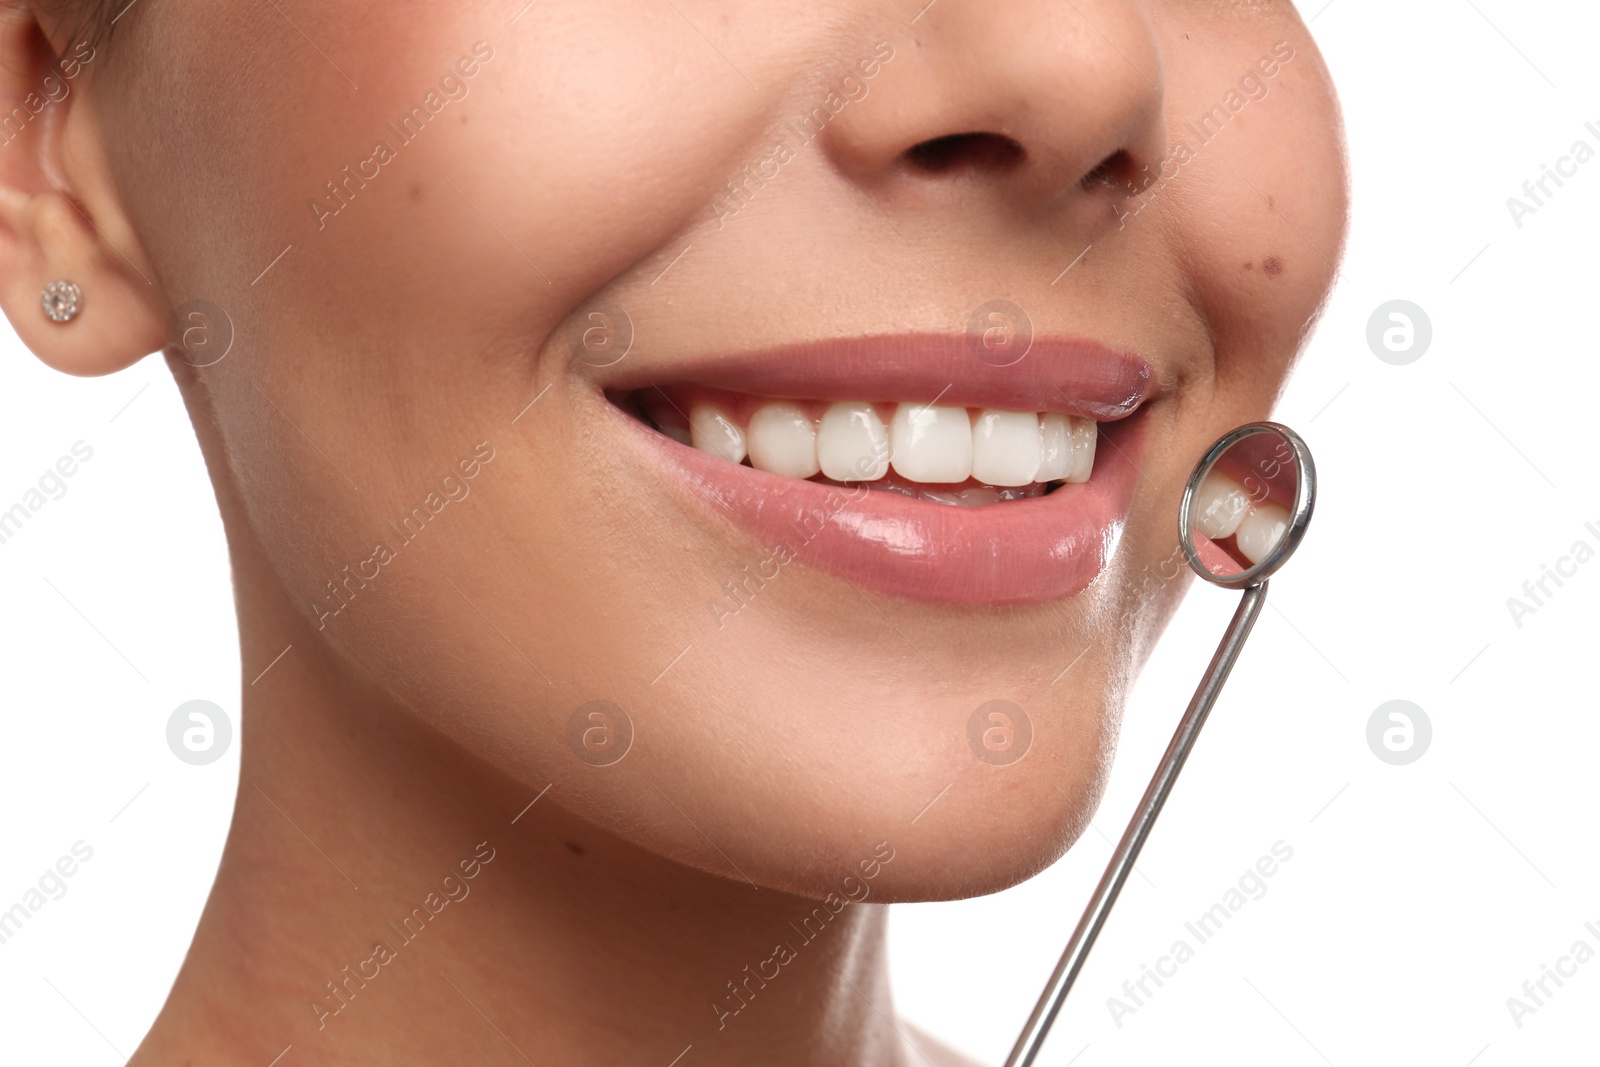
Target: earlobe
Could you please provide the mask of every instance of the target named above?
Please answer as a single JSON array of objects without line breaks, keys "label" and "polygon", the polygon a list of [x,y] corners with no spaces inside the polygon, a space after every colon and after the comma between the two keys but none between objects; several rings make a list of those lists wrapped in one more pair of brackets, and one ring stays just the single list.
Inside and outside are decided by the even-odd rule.
[{"label": "earlobe", "polygon": [[[11,117],[0,137],[0,307],[23,342],[47,365],[73,375],[102,375],[126,368],[163,345],[165,302],[122,209],[99,140],[90,80],[79,67],[71,83],[63,81],[62,65],[37,23],[28,17],[0,19],[0,116]],[[47,311],[46,289],[58,281],[77,287],[74,313],[67,314],[70,290],[57,286]],[[106,233],[120,235],[115,245]]]},{"label": "earlobe", "polygon": [[[102,375],[124,369],[163,345],[163,315],[156,285],[109,246],[91,218],[66,195],[53,191],[29,194],[8,187],[0,192],[0,289],[0,305],[23,343],[48,366],[66,373],[84,376]],[[75,314],[53,318],[45,308],[45,289],[56,282],[69,282],[79,292]]]}]

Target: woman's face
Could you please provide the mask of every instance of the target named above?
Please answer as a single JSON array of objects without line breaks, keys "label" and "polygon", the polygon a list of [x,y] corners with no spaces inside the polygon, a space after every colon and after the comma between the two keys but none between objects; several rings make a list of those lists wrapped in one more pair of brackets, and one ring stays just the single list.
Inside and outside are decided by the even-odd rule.
[{"label": "woman's face", "polygon": [[[1188,469],[1215,436],[1268,413],[1333,276],[1346,210],[1340,117],[1321,59],[1291,5],[1266,1],[833,0],[804,6],[705,0],[349,0],[237,6],[174,0],[135,8],[100,53],[91,118],[142,260],[183,322],[179,340],[202,369],[174,361],[222,492],[247,597],[305,629],[283,640],[326,651],[366,687],[592,823],[682,862],[809,894],[830,891],[883,841],[919,859],[882,868],[882,899],[951,896],[997,889],[1041,869],[1073,841],[1097,802],[1130,681],[1182,588],[1175,516]],[[1099,435],[1089,480],[966,509],[936,498],[964,475],[965,408],[976,424],[979,482],[1030,466],[1031,447]],[[868,489],[874,454],[875,416],[892,440],[894,474]],[[855,476],[804,480],[811,446]],[[765,472],[711,453],[743,437]]]}]

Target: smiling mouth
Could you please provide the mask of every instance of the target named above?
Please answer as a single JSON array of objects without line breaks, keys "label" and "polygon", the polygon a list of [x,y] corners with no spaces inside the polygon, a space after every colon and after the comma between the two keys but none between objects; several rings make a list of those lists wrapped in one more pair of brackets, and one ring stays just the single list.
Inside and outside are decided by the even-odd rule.
[{"label": "smiling mouth", "polygon": [[1139,477],[1152,368],[1132,353],[1079,339],[1038,339],[1017,365],[988,365],[964,335],[908,334],[832,340],[676,362],[664,371],[641,367],[609,374],[601,390],[640,457],[709,508],[710,518],[729,521],[759,542],[854,584],[914,600],[975,604],[1027,603],[1076,595],[1103,571],[1119,542]]}]

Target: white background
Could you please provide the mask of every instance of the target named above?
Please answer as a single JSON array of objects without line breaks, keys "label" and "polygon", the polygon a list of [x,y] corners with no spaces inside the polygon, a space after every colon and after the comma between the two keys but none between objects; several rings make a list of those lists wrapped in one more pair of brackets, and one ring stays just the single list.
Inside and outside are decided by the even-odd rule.
[{"label": "white background", "polygon": [[[1600,866],[1595,853],[1600,558],[1583,567],[1518,627],[1505,603],[1581,540],[1600,550],[1596,457],[1595,235],[1600,231],[1600,158],[1586,165],[1518,228],[1505,201],[1582,138],[1600,151],[1600,100],[1592,57],[1600,13],[1579,5],[1537,8],[1502,0],[1312,1],[1306,12],[1343,97],[1355,181],[1352,240],[1330,308],[1277,413],[1311,443],[1324,490],[1308,540],[1280,578],[1246,652],[1060,1021],[1040,1064],[1479,1065],[1594,1062],[1600,961],[1589,962],[1519,1027],[1505,1002],[1581,938],[1600,952]],[[80,439],[95,455],[0,553],[2,908],[12,904],[79,839],[94,849],[67,888],[0,950],[0,1062],[112,1065],[137,1046],[181,961],[213,874],[232,808],[238,750],[202,769],[173,759],[162,730],[173,707],[200,696],[236,713],[240,681],[223,536],[191,431],[165,368],[154,358],[107,380],[72,380],[44,370],[6,330],[0,341],[0,507],[10,506]],[[1196,587],[1155,656],[1132,702],[1108,796],[1091,830],[1060,864],[1024,886],[981,900],[894,908],[892,962],[901,1012],[971,1053],[999,1064],[1032,1005],[1235,605],[1237,594]],[[1417,362],[1398,367],[1376,359],[1365,338],[1372,311],[1393,298],[1414,301],[1431,318],[1433,343]],[[1391,698],[1415,701],[1432,721],[1432,745],[1416,763],[1392,767],[1367,747],[1371,713]],[[1294,853],[1217,936],[1201,946],[1185,929],[1280,840]],[[1196,955],[1119,1026],[1106,1003],[1182,937]]]}]

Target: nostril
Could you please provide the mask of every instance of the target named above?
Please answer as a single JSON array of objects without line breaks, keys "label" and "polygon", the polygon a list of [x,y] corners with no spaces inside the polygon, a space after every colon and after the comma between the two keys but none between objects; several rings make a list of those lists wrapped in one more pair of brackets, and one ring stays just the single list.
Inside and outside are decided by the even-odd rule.
[{"label": "nostril", "polygon": [[1086,189],[1102,186],[1118,187],[1128,185],[1132,179],[1133,164],[1131,156],[1125,151],[1119,149],[1108,156],[1082,177],[1081,184]]},{"label": "nostril", "polygon": [[914,167],[927,173],[938,174],[961,168],[1000,170],[1012,168],[1022,161],[1026,153],[1018,142],[1006,136],[992,133],[961,133],[934,138],[912,146],[905,154]]}]

